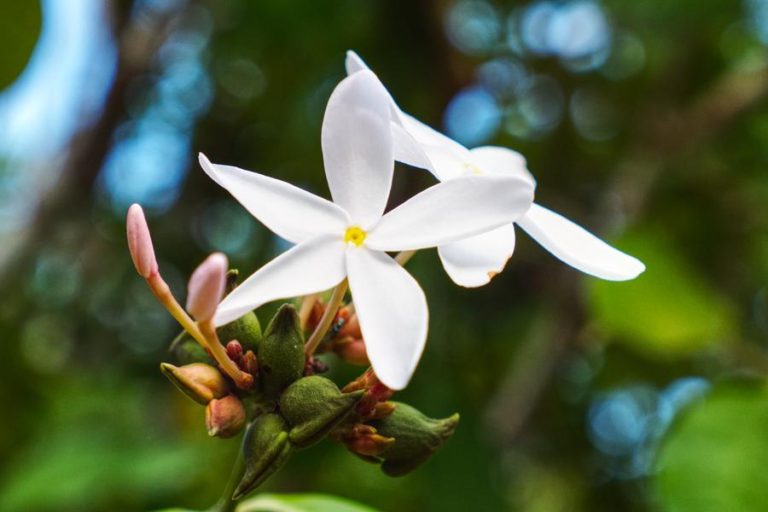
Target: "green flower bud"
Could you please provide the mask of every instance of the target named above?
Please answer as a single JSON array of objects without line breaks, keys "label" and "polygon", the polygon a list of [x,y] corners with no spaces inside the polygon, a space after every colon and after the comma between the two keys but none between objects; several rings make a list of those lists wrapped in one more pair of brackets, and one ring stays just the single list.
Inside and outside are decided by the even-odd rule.
[{"label": "green flower bud", "polygon": [[268,413],[257,417],[249,426],[243,442],[243,453],[245,465],[244,474],[233,495],[233,499],[238,499],[252,491],[276,471],[285,464],[290,455],[292,448],[288,440],[287,425],[281,416],[273,413]]},{"label": "green flower bud", "polygon": [[262,339],[262,332],[260,323],[255,313],[249,312],[240,318],[222,326],[217,329],[217,333],[220,340],[225,345],[232,340],[238,340],[242,347],[244,352],[250,350],[257,351],[259,345]]},{"label": "green flower bud", "polygon": [[388,476],[402,476],[413,470],[423,463],[452,436],[459,419],[458,413],[448,418],[438,420],[429,418],[416,409],[406,404],[397,402],[392,414],[382,419],[370,422],[380,435],[395,438],[394,444],[378,456],[383,460],[382,469]]},{"label": "green flower bud", "polygon": [[193,363],[201,363],[214,364],[213,360],[208,354],[206,350],[186,331],[182,331],[171,343],[169,350],[180,364],[185,365]]},{"label": "green flower bud", "polygon": [[209,435],[213,437],[228,438],[235,436],[243,429],[246,419],[246,412],[242,402],[234,395],[228,395],[220,399],[211,400],[206,407],[206,427]]},{"label": "green flower bud", "polygon": [[258,346],[257,356],[259,367],[259,375],[265,398],[276,398],[287,387],[292,383],[302,377],[305,365],[304,340],[295,308],[289,304],[284,304],[278,311],[266,329],[262,343]]},{"label": "green flower bud", "polygon": [[342,393],[335,383],[326,378],[319,376],[309,376],[297,380],[284,391],[279,402],[281,413],[292,427],[289,433],[289,440],[295,445],[301,447],[309,446],[321,440],[335,427],[344,420],[364,395],[365,391],[361,390],[350,393]]},{"label": "green flower bud", "polygon": [[203,363],[194,363],[179,367],[166,363],[161,363],[160,367],[162,372],[176,387],[198,403],[205,405],[214,399],[226,396],[230,392],[226,381],[220,371],[213,366]]}]

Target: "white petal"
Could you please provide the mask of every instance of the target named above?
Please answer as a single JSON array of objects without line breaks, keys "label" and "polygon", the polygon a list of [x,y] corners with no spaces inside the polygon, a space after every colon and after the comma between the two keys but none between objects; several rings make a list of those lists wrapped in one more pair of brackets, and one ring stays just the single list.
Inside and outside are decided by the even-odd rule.
[{"label": "white petal", "polygon": [[279,236],[293,243],[298,243],[325,233],[342,233],[348,224],[348,217],[344,210],[327,200],[285,182],[256,173],[230,166],[213,164],[201,153],[199,157],[200,164],[204,170],[214,181],[227,190],[254,216]]},{"label": "white petal", "polygon": [[508,148],[493,146],[485,146],[471,149],[470,152],[473,162],[481,172],[493,175],[514,175],[529,180],[535,185],[535,180],[527,168],[525,158],[519,153]]},{"label": "white petal", "polygon": [[403,126],[419,143],[431,146],[440,147],[455,154],[456,157],[468,161],[470,153],[467,148],[450,138],[418,120],[412,116],[402,113],[400,120]]},{"label": "white petal", "polygon": [[[399,114],[399,120],[404,129],[418,143],[430,164],[422,166],[418,161],[410,162],[398,159],[408,164],[427,169],[434,174],[437,179],[444,181],[468,174],[472,160],[470,152],[463,146],[402,111]],[[396,146],[396,154],[399,154],[398,150]],[[395,138],[396,144],[399,139]]]},{"label": "white petal", "polygon": [[360,71],[344,79],[331,94],[324,116],[321,140],[326,174],[334,202],[343,207],[349,214],[352,222],[366,228],[379,219],[385,208],[390,191],[394,166],[393,145],[390,124],[390,96],[371,71]]},{"label": "white petal", "polygon": [[367,65],[357,53],[349,49],[346,53],[345,66],[347,74],[350,75],[359,71],[367,70],[371,69]]},{"label": "white petal", "polygon": [[365,244],[371,248],[385,251],[412,250],[438,246],[487,231],[516,220],[528,210],[533,199],[533,187],[530,182],[516,177],[466,176],[437,184],[425,190],[386,214],[369,232]]},{"label": "white petal", "polygon": [[391,124],[394,148],[394,160],[404,163],[411,166],[428,170],[434,175],[436,175],[433,164],[424,146],[415,140],[412,135],[394,120]]},{"label": "white petal", "polygon": [[[391,126],[394,145],[394,160],[413,166],[429,170],[439,179],[444,180],[464,174],[464,172],[455,172],[454,169],[465,170],[464,164],[465,158],[457,157],[454,153],[466,156],[467,150],[462,146],[415,119],[402,111],[388,92],[390,103]],[[366,63],[354,51],[347,51],[345,63],[347,74],[351,75],[360,71],[370,70]],[[438,171],[433,162],[433,151],[434,157],[441,167]]]},{"label": "white petal", "polygon": [[615,249],[573,222],[554,212],[535,204],[517,223],[522,228],[548,251],[567,264],[584,272],[606,280],[621,281],[635,278],[645,270],[645,265],[635,258]]},{"label": "white petal", "polygon": [[409,381],[418,363],[426,341],[428,325],[428,310],[424,293],[415,279],[389,256],[380,252],[350,246],[347,251],[347,269],[350,287],[366,346],[366,352],[379,379],[387,386],[395,390],[403,389]]},{"label": "white petal", "polygon": [[513,255],[515,244],[515,235],[514,224],[509,223],[490,231],[438,247],[438,252],[444,268],[453,281],[460,286],[469,287],[477,287],[485,285],[497,274],[503,270],[508,260]]},{"label": "white petal", "polygon": [[346,274],[344,260],[345,246],[340,237],[325,235],[299,244],[274,259],[253,274],[228,295],[220,303],[214,320],[217,326],[223,325],[264,304],[274,300],[311,294],[332,288],[343,280]]}]

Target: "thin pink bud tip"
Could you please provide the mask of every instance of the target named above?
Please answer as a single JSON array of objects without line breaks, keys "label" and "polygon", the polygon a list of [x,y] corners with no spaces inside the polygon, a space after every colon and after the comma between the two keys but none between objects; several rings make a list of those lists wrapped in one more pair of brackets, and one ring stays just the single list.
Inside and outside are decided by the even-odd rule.
[{"label": "thin pink bud tip", "polygon": [[128,244],[130,253],[137,272],[145,279],[149,278],[152,274],[157,272],[158,268],[157,262],[149,229],[142,209],[139,204],[132,204],[127,212],[126,227]]},{"label": "thin pink bud tip", "polygon": [[226,274],[228,267],[227,257],[221,253],[214,253],[201,263],[193,273],[188,284],[187,310],[197,321],[209,321],[214,315],[218,305],[223,296],[226,282]]}]

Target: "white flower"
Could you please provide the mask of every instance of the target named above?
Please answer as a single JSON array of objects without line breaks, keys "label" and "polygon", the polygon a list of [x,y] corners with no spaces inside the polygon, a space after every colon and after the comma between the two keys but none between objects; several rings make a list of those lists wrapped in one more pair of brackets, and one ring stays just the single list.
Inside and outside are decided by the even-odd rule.
[{"label": "white flower", "polygon": [[309,294],[335,287],[347,277],[372,366],[383,383],[394,389],[401,389],[407,384],[419,359],[426,339],[428,319],[426,300],[419,285],[386,251],[415,250],[449,243],[511,222],[528,209],[533,195],[533,185],[515,175],[483,179],[471,175],[432,186],[384,215],[394,167],[392,134],[389,125],[390,98],[372,71],[365,71],[346,78],[336,87],[328,102],[322,128],[322,146],[326,175],[334,203],[281,181],[233,167],[212,164],[201,154],[200,163],[208,175],[226,189],[252,214],[276,234],[296,245],[264,266],[242,283],[219,304],[214,323],[222,325],[269,301]]},{"label": "white flower", "polygon": [[[488,146],[470,150],[405,113],[396,104],[390,95],[390,111],[396,160],[431,171],[442,182],[472,175],[495,177],[502,176],[517,176],[535,185],[535,181],[526,168],[525,159],[518,153],[507,148]],[[604,279],[617,281],[633,279],[645,270],[644,264],[635,258],[615,249],[581,227],[555,212],[532,202],[529,210],[515,222],[552,254],[564,262],[581,271]],[[445,270],[457,284],[468,287],[475,287],[487,284],[494,275],[502,270],[514,251],[515,243],[514,225],[510,223],[466,239],[439,245],[438,251]],[[370,70],[358,55],[349,50],[346,60],[347,73],[352,76],[358,72]]]}]

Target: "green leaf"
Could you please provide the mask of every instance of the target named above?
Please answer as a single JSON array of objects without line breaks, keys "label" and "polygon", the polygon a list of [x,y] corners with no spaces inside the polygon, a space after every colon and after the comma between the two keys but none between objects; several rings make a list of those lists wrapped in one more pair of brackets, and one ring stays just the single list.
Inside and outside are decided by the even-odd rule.
[{"label": "green leaf", "polygon": [[4,21],[3,28],[0,32],[0,48],[4,49],[0,53],[0,91],[12,83],[23,70],[32,53],[41,30],[41,10],[39,1],[0,0],[0,18]]},{"label": "green leaf", "polygon": [[685,357],[702,349],[728,339],[735,327],[733,309],[723,296],[717,294],[708,284],[682,257],[677,249],[662,237],[653,233],[638,233],[622,241],[621,248],[639,258],[648,266],[646,272],[633,281],[623,282],[613,282],[594,279],[590,281],[588,291],[592,314],[599,326],[607,332],[615,341],[623,343],[637,351],[659,359],[671,359]]},{"label": "green leaf", "polygon": [[661,448],[657,462],[658,471],[653,483],[665,511],[674,512],[718,512],[737,509],[741,512],[760,512],[766,510],[765,505],[768,501],[768,442],[768,390],[763,383],[734,383],[719,386],[707,398],[691,407],[679,420],[669,434]]},{"label": "green leaf", "polygon": [[244,502],[237,507],[237,512],[378,512],[374,509],[340,497],[318,494],[263,494]]}]

